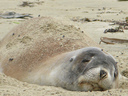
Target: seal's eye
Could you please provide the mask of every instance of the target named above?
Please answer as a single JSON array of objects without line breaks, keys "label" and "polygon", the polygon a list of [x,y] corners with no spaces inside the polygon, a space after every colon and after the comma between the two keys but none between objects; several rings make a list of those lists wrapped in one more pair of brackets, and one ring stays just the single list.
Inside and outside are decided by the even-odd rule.
[{"label": "seal's eye", "polygon": [[83,59],[82,61],[83,63],[88,62],[91,60]]},{"label": "seal's eye", "polygon": [[117,77],[117,73],[115,71],[114,73],[114,77],[116,78]]}]

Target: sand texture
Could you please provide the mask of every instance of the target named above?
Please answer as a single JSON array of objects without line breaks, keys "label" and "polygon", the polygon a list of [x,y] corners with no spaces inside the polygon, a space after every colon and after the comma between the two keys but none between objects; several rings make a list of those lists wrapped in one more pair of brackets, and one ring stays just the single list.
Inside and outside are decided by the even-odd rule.
[{"label": "sand texture", "polygon": [[[0,53],[1,51],[0,58],[0,63],[2,62],[2,58],[8,54],[10,49],[14,51],[16,47],[22,47],[33,42],[33,41],[37,44],[35,41],[36,38],[42,40],[38,38],[41,36],[45,38],[49,38],[41,35],[40,30],[46,30],[48,35],[48,31],[53,31],[60,30],[61,34],[56,33],[54,39],[58,39],[58,43],[62,46],[59,41],[62,38],[66,38],[66,40],[70,39],[71,42],[65,43],[67,47],[67,52],[69,49],[69,43],[71,47],[72,46],[72,50],[76,50],[74,49],[84,47],[80,45],[85,43],[84,40],[90,44],[84,46],[98,46],[102,48],[106,51],[113,55],[118,63],[118,67],[120,72],[128,78],[128,43],[118,44],[106,44],[102,42],[99,44],[101,37],[108,37],[124,39],[128,39],[128,29],[123,29],[124,32],[104,33],[104,29],[113,28],[120,26],[117,24],[115,24],[111,21],[117,21],[121,22],[126,20],[125,19],[128,15],[127,5],[128,1],[108,0],[52,0],[25,0],[32,3],[23,4],[23,0],[0,0],[0,14],[7,12],[14,12],[22,14],[31,14],[35,18],[35,25],[31,23],[33,19],[28,17],[24,19],[20,18],[6,19],[0,18]],[[118,89],[113,89],[101,92],[100,91],[86,92],[69,91],[64,89],[51,86],[41,86],[34,84],[29,84],[25,82],[22,82],[10,77],[0,73],[0,95],[3,96],[53,96],[51,95],[60,96],[115,96],[128,96],[128,81],[124,80],[120,81],[120,85]],[[43,22],[42,24],[40,19],[36,21],[37,17],[44,18],[44,17],[51,18],[55,18],[57,20],[54,24],[46,26],[41,29],[41,26],[43,26]],[[16,33],[19,32],[19,25],[23,31],[24,30],[33,32],[32,34],[28,34],[23,37],[25,33],[21,30],[21,33]],[[20,39],[12,39],[20,34]],[[73,41],[80,46],[71,45]],[[80,44],[77,43],[77,39],[78,40],[83,42]],[[34,37],[34,34],[36,34],[38,33],[37,37]],[[83,38],[85,34],[87,38]],[[74,37],[71,40],[70,36]],[[49,40],[49,43],[54,40]],[[25,23],[28,26],[24,26]],[[4,50],[5,46],[7,50]],[[78,34],[77,32],[82,32]],[[52,19],[53,21],[54,23],[54,19]],[[60,23],[66,24],[64,25]],[[27,30],[23,28],[29,29]],[[67,41],[62,41],[65,42]]]}]

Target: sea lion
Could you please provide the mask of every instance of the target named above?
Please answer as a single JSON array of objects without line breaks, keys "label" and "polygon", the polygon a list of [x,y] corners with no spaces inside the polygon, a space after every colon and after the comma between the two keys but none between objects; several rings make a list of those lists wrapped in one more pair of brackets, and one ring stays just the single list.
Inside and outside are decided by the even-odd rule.
[{"label": "sea lion", "polygon": [[[66,89],[78,91],[88,91],[101,90],[105,90],[113,88],[116,88],[118,85],[118,71],[116,63],[112,56],[103,52],[101,49],[92,47],[87,47],[78,50],[65,53],[59,55],[49,59],[45,62],[40,62],[43,64],[39,64],[42,66],[37,66],[35,69],[35,70],[30,71],[27,67],[28,71],[26,72],[22,72],[25,70],[20,71],[22,73],[16,72],[18,71],[13,70],[13,73],[10,73],[9,68],[10,70],[9,66],[12,69],[20,66],[10,65],[12,66],[6,65],[1,65],[2,67],[2,72],[9,76],[11,76],[17,78],[22,81],[29,82],[27,83],[32,83],[42,85],[55,86],[62,87]],[[12,58],[11,60],[10,58],[10,62],[13,62]],[[25,75],[22,77],[21,75],[24,73]]]},{"label": "sea lion", "polygon": [[[78,29],[72,25],[66,25],[59,21],[52,18],[46,17],[40,17],[38,18],[34,18],[23,23],[19,25],[15,28],[9,33],[3,39],[0,43],[0,71],[7,75],[22,81],[42,85],[55,86],[62,87],[69,90],[83,91],[104,90],[105,90],[118,87],[118,71],[116,63],[113,57],[110,55],[104,52],[99,48],[97,48],[98,46],[95,42],[88,37],[84,31],[84,33],[79,29]],[[97,47],[92,47],[92,46],[96,46]]]},{"label": "sea lion", "polygon": [[[69,52],[59,55],[51,60],[46,61],[46,66],[40,66],[36,72],[31,73],[31,75],[26,79],[24,80],[26,81],[39,84],[40,85],[51,85],[65,88],[65,89],[81,91],[108,90],[106,89],[116,88],[118,85],[118,73],[117,64],[112,56],[103,52],[101,49],[92,47],[87,47],[85,48],[80,49],[70,52]],[[36,77],[32,78],[32,76],[33,75]]]}]

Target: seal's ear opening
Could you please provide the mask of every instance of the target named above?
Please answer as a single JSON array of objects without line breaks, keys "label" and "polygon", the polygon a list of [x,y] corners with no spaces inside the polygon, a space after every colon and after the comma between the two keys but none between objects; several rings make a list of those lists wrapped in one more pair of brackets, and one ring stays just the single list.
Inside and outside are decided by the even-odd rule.
[{"label": "seal's ear opening", "polygon": [[73,58],[70,58],[70,62],[74,61],[73,60]]},{"label": "seal's ear opening", "polygon": [[71,57],[69,61],[72,62],[76,57],[77,56],[72,56],[74,57]]}]

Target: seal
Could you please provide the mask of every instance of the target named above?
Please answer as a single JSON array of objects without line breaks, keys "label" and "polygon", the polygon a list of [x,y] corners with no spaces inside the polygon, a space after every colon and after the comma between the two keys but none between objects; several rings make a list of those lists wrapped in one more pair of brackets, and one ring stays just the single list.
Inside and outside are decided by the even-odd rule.
[{"label": "seal", "polygon": [[[68,25],[58,20],[48,17],[37,17],[39,18],[34,18],[20,24],[13,29],[1,40],[0,45],[0,71],[8,76],[10,76],[19,80],[22,81],[35,84],[52,86],[56,86],[64,88],[70,90],[82,91],[105,90],[113,88],[116,88],[118,84],[118,71],[116,63],[113,57],[97,47],[99,47],[91,38],[86,35],[86,32],[83,33],[80,29],[75,27],[72,25]],[[92,46],[97,46],[95,47]]]},{"label": "seal", "polygon": [[[113,88],[116,88],[118,85],[118,73],[117,64],[112,56],[101,51],[101,49],[92,47],[89,47],[85,48],[70,52],[60,55],[53,59],[52,63],[51,60],[46,62],[45,67],[42,66],[38,72],[33,72],[37,74],[35,74],[33,79],[31,78],[29,78],[33,76],[32,75],[26,79],[25,81],[27,81],[35,83],[35,81],[39,84],[42,85],[51,85],[65,88],[71,90],[84,91],[105,90]],[[37,80],[41,80],[39,81],[37,82]],[[41,75],[36,75],[39,74]]]},{"label": "seal", "polygon": [[[22,81],[29,82],[27,83],[32,83],[41,85],[54,86],[61,87],[70,90],[85,91],[104,90],[105,90],[118,87],[118,73],[117,64],[112,56],[102,51],[101,49],[93,47],[87,47],[81,49],[69,52],[63,53],[51,58],[45,62],[40,62],[43,64],[40,64],[41,66],[36,67],[34,70],[30,71],[24,73],[24,70],[20,71],[20,74],[17,70],[13,70],[13,74],[10,74],[9,70],[11,66],[11,70],[12,69],[17,66],[14,65],[8,66],[3,67],[3,73],[4,73],[9,76],[11,76],[17,78]],[[24,77],[20,78],[23,73],[25,74]],[[30,69],[28,68],[27,68],[28,70]],[[15,73],[15,77],[14,75]]]}]

